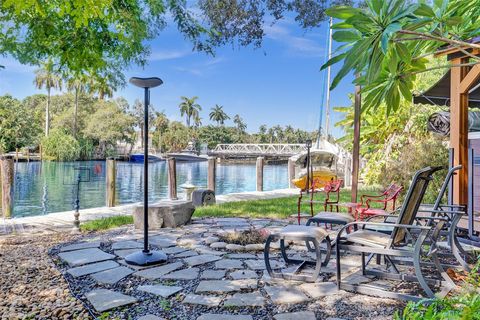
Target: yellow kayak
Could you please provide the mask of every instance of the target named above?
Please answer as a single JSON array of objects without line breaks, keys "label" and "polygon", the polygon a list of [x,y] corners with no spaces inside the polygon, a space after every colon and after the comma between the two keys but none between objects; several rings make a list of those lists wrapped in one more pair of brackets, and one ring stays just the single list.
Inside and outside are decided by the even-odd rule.
[{"label": "yellow kayak", "polygon": [[[331,171],[327,170],[314,170],[313,173],[313,178],[310,182],[309,185],[310,183],[309,189],[312,185],[312,181],[316,189],[322,188],[328,183],[332,181],[337,179],[337,175]],[[305,190],[307,185],[307,176],[306,174],[296,179],[292,179],[292,183],[298,188]]]}]

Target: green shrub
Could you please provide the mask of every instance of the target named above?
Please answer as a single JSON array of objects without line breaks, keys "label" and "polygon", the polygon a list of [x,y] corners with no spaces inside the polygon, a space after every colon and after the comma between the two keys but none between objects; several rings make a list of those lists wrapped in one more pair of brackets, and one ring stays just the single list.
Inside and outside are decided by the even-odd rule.
[{"label": "green shrub", "polygon": [[460,291],[456,294],[439,299],[435,299],[428,304],[422,301],[416,303],[410,302],[401,313],[395,313],[394,320],[470,320],[476,320],[480,319],[480,275],[479,273],[480,265],[479,261],[476,266],[467,277],[463,286]]},{"label": "green shrub", "polygon": [[45,158],[53,160],[62,161],[70,161],[79,159],[81,148],[79,142],[72,136],[66,133],[61,130],[52,130],[48,137],[42,138],[42,145],[43,151]]}]

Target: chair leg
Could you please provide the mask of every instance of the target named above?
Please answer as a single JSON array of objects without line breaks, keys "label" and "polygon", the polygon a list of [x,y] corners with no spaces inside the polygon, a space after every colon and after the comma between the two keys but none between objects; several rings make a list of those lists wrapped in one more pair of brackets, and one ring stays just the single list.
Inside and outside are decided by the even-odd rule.
[{"label": "chair leg", "polygon": [[340,259],[341,261],[340,254],[340,245],[338,240],[336,243],[336,273],[337,287],[340,291],[341,287],[341,264]]},{"label": "chair leg", "polygon": [[420,234],[415,244],[414,250],[413,263],[415,271],[416,278],[426,294],[429,298],[434,298],[435,296],[432,290],[431,290],[422,274],[420,262],[420,254],[423,242],[425,241],[426,235],[427,234]]},{"label": "chair leg", "polygon": [[365,253],[363,252],[361,253],[362,271],[362,275],[365,275],[366,273],[366,268],[365,257]]}]

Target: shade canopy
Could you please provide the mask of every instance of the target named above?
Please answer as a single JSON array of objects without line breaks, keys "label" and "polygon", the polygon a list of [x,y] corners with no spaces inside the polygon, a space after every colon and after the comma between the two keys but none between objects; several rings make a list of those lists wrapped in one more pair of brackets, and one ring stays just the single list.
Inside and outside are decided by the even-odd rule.
[{"label": "shade canopy", "polygon": [[[437,83],[424,92],[414,96],[414,103],[418,103],[435,105],[444,106],[450,106],[450,98],[451,94],[450,90],[451,84],[451,71],[448,71]],[[469,93],[469,107],[480,108],[480,81],[472,88]]]}]

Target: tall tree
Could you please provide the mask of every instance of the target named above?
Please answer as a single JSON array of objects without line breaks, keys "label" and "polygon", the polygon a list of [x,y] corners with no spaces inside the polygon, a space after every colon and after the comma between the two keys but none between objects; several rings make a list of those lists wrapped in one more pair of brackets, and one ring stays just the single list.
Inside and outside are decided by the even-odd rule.
[{"label": "tall tree", "polygon": [[67,86],[69,90],[74,92],[74,96],[75,98],[74,102],[73,129],[73,137],[75,138],[77,137],[78,121],[78,113],[79,99],[79,95],[87,91],[89,78],[86,74],[82,73],[74,73],[66,77]]},{"label": "tall tree", "polygon": [[244,134],[247,127],[247,126],[241,117],[237,114],[236,114],[233,119],[233,121],[236,126],[239,133],[240,134]]},{"label": "tall tree", "polygon": [[199,98],[196,96],[190,98],[183,96],[181,98],[182,102],[179,104],[179,108],[181,113],[181,116],[185,116],[185,119],[187,127],[190,127],[191,119],[199,119],[199,113],[202,109],[200,105],[196,102]]},{"label": "tall tree", "polygon": [[42,63],[41,67],[35,71],[35,78],[34,83],[38,89],[42,89],[45,87],[47,91],[47,99],[45,113],[45,134],[47,137],[49,133],[50,123],[50,115],[51,93],[52,88],[61,90],[62,86],[62,77],[58,73],[56,69],[52,60],[47,60],[46,62]]},{"label": "tall tree", "polygon": [[230,119],[230,118],[225,112],[223,109],[223,108],[224,107],[217,104],[210,110],[212,110],[209,115],[209,119],[216,122],[219,126],[223,126],[226,120]]}]

